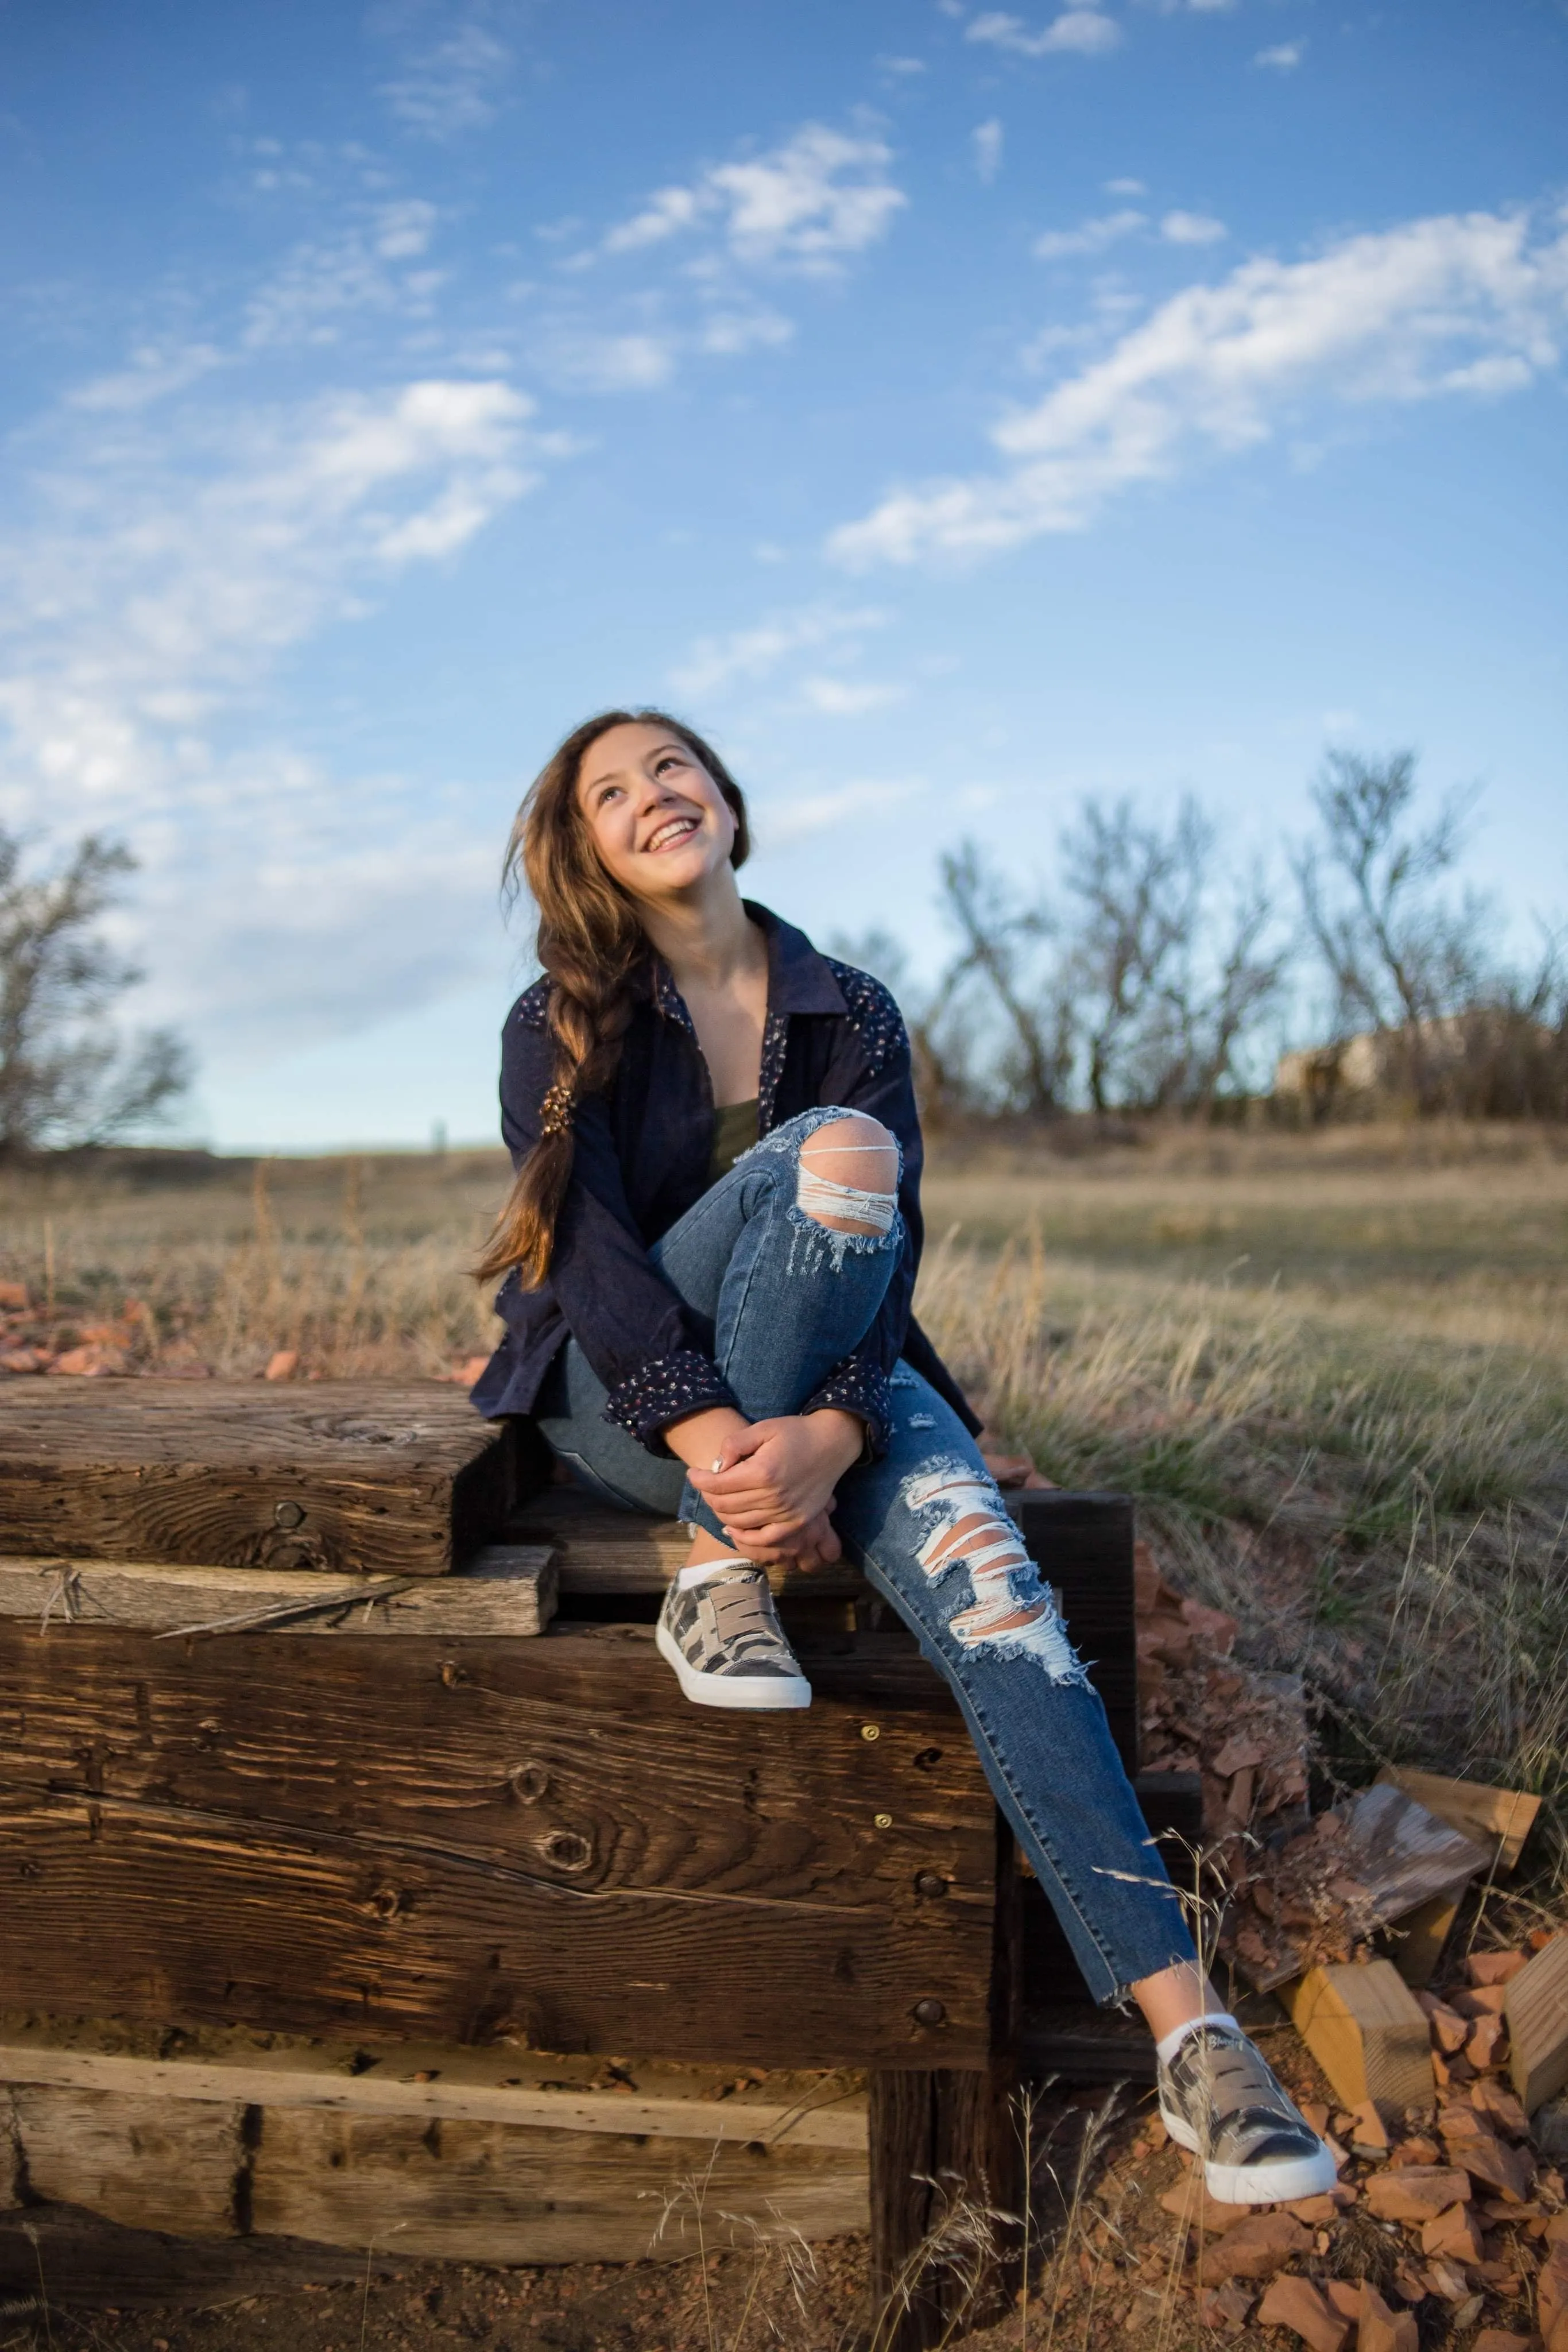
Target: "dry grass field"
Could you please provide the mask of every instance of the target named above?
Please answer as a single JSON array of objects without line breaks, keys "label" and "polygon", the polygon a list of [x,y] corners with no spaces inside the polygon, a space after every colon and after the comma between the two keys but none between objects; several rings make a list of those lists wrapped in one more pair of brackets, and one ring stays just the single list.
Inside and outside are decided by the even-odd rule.
[{"label": "dry grass field", "polygon": [[[1130,1488],[1176,1576],[1239,1615],[1253,1661],[1305,1672],[1314,1696],[1325,1768],[1360,1783],[1385,1759],[1509,1780],[1562,1801],[1568,1787],[1568,1139],[1536,1131],[1362,1128],[1295,1138],[1188,1134],[1062,1158],[1024,1146],[935,1156],[926,1192],[930,1241],[920,1311],[1002,1436],[1029,1447],[1058,1483]],[[26,1285],[33,1310],[7,1318],[10,1361],[41,1347],[102,1368],[259,1375],[277,1349],[298,1351],[298,1375],[453,1374],[488,1347],[493,1318],[463,1271],[507,1181],[499,1153],[255,1162],[136,1160],[0,1174],[0,1279]]]}]

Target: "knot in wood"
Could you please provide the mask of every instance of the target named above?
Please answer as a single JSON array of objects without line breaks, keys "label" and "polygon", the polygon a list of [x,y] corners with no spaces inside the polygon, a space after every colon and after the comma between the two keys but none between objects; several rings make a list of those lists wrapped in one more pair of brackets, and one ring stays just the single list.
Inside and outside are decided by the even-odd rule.
[{"label": "knot in wood", "polygon": [[949,1891],[948,1882],[940,1873],[934,1870],[923,1870],[916,1874],[915,1884],[917,1894],[924,1897],[936,1899],[946,1897]]},{"label": "knot in wood", "polygon": [[514,1766],[507,1775],[508,1784],[518,1801],[527,1804],[539,1803],[549,1792],[550,1783],[548,1772],[537,1763],[526,1763]]},{"label": "knot in wood", "polygon": [[917,2001],[914,2006],[913,2014],[915,2021],[923,2027],[933,2028],[939,2026],[945,2021],[946,2012],[944,2002],[934,1998],[926,1997]]},{"label": "knot in wood", "polygon": [[390,1922],[401,1915],[403,1907],[403,1896],[402,1891],[394,1887],[383,1886],[377,1889],[371,1898],[371,1907],[376,1916],[384,1922]]},{"label": "knot in wood", "polygon": [[305,1507],[298,1502],[291,1500],[281,1500],[275,1505],[273,1515],[275,1525],[281,1529],[291,1530],[299,1527],[306,1517]]},{"label": "knot in wood", "polygon": [[443,1661],[439,1670],[440,1679],[446,1689],[454,1689],[469,1680],[466,1672],[453,1660]]},{"label": "knot in wood", "polygon": [[943,1751],[937,1746],[920,1750],[914,1759],[915,1768],[925,1771],[933,1771],[942,1759]]},{"label": "knot in wood", "polygon": [[580,1834],[565,1831],[555,1831],[541,1841],[538,1849],[544,1858],[557,1868],[567,1873],[577,1873],[590,1867],[594,1858],[592,1842]]}]

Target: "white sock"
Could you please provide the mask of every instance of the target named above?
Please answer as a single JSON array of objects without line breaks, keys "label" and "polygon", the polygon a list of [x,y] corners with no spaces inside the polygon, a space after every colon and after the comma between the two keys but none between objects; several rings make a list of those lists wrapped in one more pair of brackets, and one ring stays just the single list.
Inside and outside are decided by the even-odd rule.
[{"label": "white sock", "polygon": [[1160,2063],[1168,2065],[1186,2039],[1199,2028],[1222,2027],[1239,2032],[1238,2022],[1231,2014],[1224,2012],[1207,2012],[1177,2027],[1156,2042],[1156,2054]]},{"label": "white sock", "polygon": [[743,1564],[736,1555],[727,1554],[685,1567],[678,1573],[676,1580],[677,1588],[684,1591],[708,1580],[716,1573],[733,1567]]}]

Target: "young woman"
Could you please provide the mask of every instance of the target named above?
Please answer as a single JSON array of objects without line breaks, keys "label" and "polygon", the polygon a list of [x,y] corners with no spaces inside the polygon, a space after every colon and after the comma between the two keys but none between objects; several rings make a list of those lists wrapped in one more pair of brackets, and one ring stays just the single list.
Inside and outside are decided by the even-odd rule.
[{"label": "young woman", "polygon": [[789,1559],[809,1568],[847,1555],[906,1621],[955,1693],[998,1801],[1102,2001],[1136,2000],[1158,2042],[1161,2116],[1178,2145],[1203,2152],[1210,2193],[1243,2204],[1307,2197],[1333,2184],[1333,2161],[1207,1984],[1091,1686],[974,1442],[978,1423],[909,1311],[921,1246],[921,1144],[907,1039],[894,1002],[873,977],[818,953],[801,933],[737,893],[748,834],[742,793],[702,738],[660,712],[602,713],[570,735],[530,788],[512,833],[507,877],[522,873],[538,908],[540,979],[509,1013],[503,1036],[502,1128],[518,1174],[479,1272],[506,1276],[497,1303],[507,1334],[473,1393],[486,1415],[529,1414],[577,1480],[606,1501],[679,1517],[694,1529],[688,1558],[663,1608],[656,1641],[689,1700],[763,1711],[809,1705],[811,1693],[780,1626],[763,1569]]}]

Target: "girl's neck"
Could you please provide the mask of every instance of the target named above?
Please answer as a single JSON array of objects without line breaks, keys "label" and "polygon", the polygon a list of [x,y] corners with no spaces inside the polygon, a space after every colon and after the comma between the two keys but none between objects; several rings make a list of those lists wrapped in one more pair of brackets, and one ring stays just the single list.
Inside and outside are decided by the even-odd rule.
[{"label": "girl's neck", "polygon": [[685,995],[692,986],[706,991],[721,991],[740,975],[752,973],[768,960],[765,939],[745,912],[732,867],[727,865],[707,877],[692,896],[653,904],[644,900],[639,907],[639,919],[652,945],[669,966],[678,990]]}]

